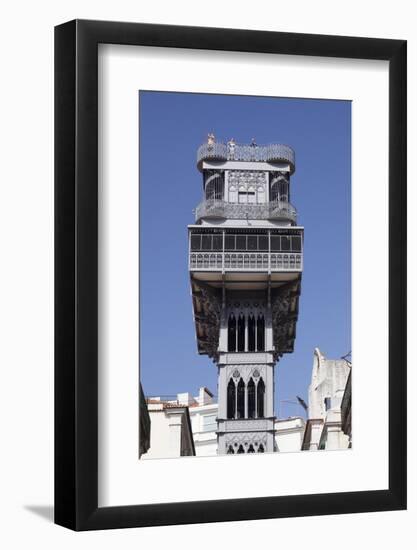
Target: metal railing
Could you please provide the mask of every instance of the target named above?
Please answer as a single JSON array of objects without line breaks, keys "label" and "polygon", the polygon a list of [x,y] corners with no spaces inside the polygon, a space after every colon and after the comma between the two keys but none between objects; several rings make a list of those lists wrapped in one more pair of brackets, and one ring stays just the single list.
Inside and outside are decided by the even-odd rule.
[{"label": "metal railing", "polygon": [[203,218],[218,218],[241,219],[259,219],[286,220],[296,223],[297,216],[297,212],[294,206],[287,202],[279,201],[261,204],[254,204],[230,203],[225,201],[214,199],[209,199],[200,203],[197,207],[195,213],[196,222]]},{"label": "metal railing", "polygon": [[303,268],[303,257],[301,252],[299,253],[290,252],[286,253],[278,253],[274,252],[268,253],[252,252],[190,252],[189,261],[189,269],[192,271],[196,270],[203,271],[285,271],[292,271],[301,272]]},{"label": "metal railing", "polygon": [[290,164],[293,172],[295,168],[295,154],[292,148],[283,144],[254,145],[228,144],[218,142],[209,144],[209,143],[202,144],[197,151],[197,165],[200,166],[200,163],[205,160],[213,160],[228,161],[226,160],[265,162],[285,162]]}]

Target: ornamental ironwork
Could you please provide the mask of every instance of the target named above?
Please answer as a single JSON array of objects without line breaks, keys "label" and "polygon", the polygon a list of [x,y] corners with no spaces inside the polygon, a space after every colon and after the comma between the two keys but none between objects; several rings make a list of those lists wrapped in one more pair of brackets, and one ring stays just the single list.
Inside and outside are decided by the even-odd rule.
[{"label": "ornamental ironwork", "polygon": [[217,218],[240,219],[256,219],[263,220],[272,219],[279,220],[277,219],[285,220],[296,223],[297,217],[297,212],[294,206],[287,202],[279,201],[260,204],[232,203],[220,200],[205,200],[198,205],[195,212],[196,223],[202,218]]},{"label": "ornamental ironwork", "polygon": [[219,142],[201,144],[197,153],[197,163],[199,167],[202,161],[207,160],[228,161],[228,160],[252,162],[284,162],[290,164],[292,172],[295,168],[295,154],[292,148],[286,145],[280,144],[256,145],[258,144],[243,145],[235,144],[232,145]]}]

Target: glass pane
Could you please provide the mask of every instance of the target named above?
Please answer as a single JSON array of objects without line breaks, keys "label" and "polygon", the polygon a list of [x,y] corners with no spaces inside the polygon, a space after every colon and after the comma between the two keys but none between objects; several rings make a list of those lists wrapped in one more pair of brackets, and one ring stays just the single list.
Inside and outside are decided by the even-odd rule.
[{"label": "glass pane", "polygon": [[252,204],[256,202],[255,192],[248,192],[247,195],[247,202]]},{"label": "glass pane", "polygon": [[223,240],[222,235],[213,235],[213,250],[222,250]]},{"label": "glass pane", "polygon": [[282,236],[281,239],[282,250],[286,251],[290,250],[290,237],[286,236]]},{"label": "glass pane", "polygon": [[267,251],[268,249],[268,237],[266,236],[259,236],[258,239],[258,249],[262,251]]},{"label": "glass pane", "polygon": [[255,251],[257,250],[257,236],[255,235],[251,235],[247,237],[247,244],[248,250]]},{"label": "glass pane", "polygon": [[235,250],[235,235],[227,235],[226,233],[225,240],[225,249],[228,250]]},{"label": "glass pane", "polygon": [[296,252],[302,251],[301,250],[301,237],[299,236],[293,236],[292,239],[292,250]]},{"label": "glass pane", "polygon": [[246,235],[237,235],[236,238],[236,249],[239,250],[246,250]]},{"label": "glass pane", "polygon": [[201,244],[201,235],[191,235],[191,250],[193,251],[200,250]]},{"label": "glass pane", "polygon": [[271,236],[271,251],[278,252],[281,250],[280,245],[280,236]]},{"label": "glass pane", "polygon": [[202,235],[202,250],[211,250],[211,246],[212,236],[210,235]]}]

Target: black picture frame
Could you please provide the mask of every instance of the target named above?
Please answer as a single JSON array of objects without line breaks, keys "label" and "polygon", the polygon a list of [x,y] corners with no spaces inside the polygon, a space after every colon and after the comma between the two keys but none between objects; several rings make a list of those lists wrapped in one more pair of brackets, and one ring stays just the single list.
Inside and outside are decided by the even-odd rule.
[{"label": "black picture frame", "polygon": [[[406,509],[406,127],[406,40],[396,40],[241,30],[79,20],[75,20],[55,27],[55,523],[76,530],[85,530],[258,519]],[[238,499],[110,507],[98,507],[98,351],[97,347],[98,325],[98,57],[98,44],[118,44],[345,58],[384,60],[389,62],[389,405],[389,488],[385,490]]]}]

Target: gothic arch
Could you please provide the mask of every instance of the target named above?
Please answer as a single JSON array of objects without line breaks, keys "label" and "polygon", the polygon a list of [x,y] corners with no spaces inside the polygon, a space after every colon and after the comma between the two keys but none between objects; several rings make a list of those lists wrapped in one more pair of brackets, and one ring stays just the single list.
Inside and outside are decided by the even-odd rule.
[{"label": "gothic arch", "polygon": [[236,387],[234,382],[232,378],[229,381],[227,388],[227,418],[229,419],[233,419],[235,418],[236,406]]},{"label": "gothic arch", "polygon": [[237,333],[238,331],[237,340],[237,348],[239,352],[241,352],[245,351],[245,316],[241,313],[239,316],[237,324]]},{"label": "gothic arch", "polygon": [[257,417],[259,418],[263,418],[265,413],[265,385],[262,377],[261,377],[257,385]]},{"label": "gothic arch", "polygon": [[255,382],[254,384],[253,378],[251,378],[247,386],[247,390],[248,412],[248,418],[255,418],[256,407],[255,390],[256,392],[255,386]]},{"label": "gothic arch", "polygon": [[233,313],[232,312],[229,316],[228,323],[228,351],[231,352],[235,352],[236,350],[236,319]]},{"label": "gothic arch", "polygon": [[260,351],[265,351],[265,322],[264,317],[262,313],[261,312],[258,316],[257,321],[257,350]]},{"label": "gothic arch", "polygon": [[256,331],[255,333],[256,323],[255,318],[253,314],[250,314],[248,318],[248,351],[256,351]]},{"label": "gothic arch", "polygon": [[237,386],[237,418],[245,418],[245,384],[242,378],[241,377]]}]

